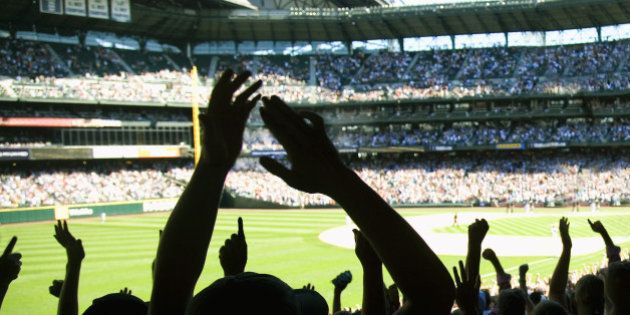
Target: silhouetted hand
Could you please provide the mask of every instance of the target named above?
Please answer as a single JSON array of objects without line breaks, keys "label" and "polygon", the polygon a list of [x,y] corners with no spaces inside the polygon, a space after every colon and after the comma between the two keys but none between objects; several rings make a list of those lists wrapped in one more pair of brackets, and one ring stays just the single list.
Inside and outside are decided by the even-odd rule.
[{"label": "silhouetted hand", "polygon": [[203,129],[203,147],[200,162],[219,167],[229,170],[235,162],[242,148],[243,134],[249,114],[252,109],[260,99],[260,95],[250,98],[262,85],[262,81],[257,81],[234,98],[236,92],[245,82],[251,76],[251,72],[244,72],[233,78],[234,72],[228,69],[220,77],[212,91],[207,112],[199,116],[201,125]]},{"label": "silhouetted hand", "polygon": [[519,266],[519,274],[520,278],[524,278],[526,274],[529,270],[529,268],[528,264],[523,264]]},{"label": "silhouetted hand", "polygon": [[559,222],[559,230],[562,241],[563,247],[567,248],[571,248],[572,247],[572,243],[571,238],[569,234],[569,229],[570,223],[569,223],[567,218],[566,217],[562,217]]},{"label": "silhouetted hand", "polygon": [[221,265],[224,271],[225,276],[235,275],[244,272],[247,261],[247,245],[243,228],[243,221],[240,216],[238,219],[238,234],[232,234],[230,238],[226,240],[224,244],[220,249],[219,256]]},{"label": "silhouetted hand", "polygon": [[12,253],[17,241],[17,237],[13,236],[9,242],[3,253],[0,257],[0,286],[5,286],[9,284],[18,277],[19,273],[21,270],[21,257],[22,257],[20,253]]},{"label": "silhouetted hand", "polygon": [[66,249],[67,256],[69,262],[79,262],[83,260],[85,256],[84,248],[83,248],[81,239],[77,239],[68,231],[67,221],[63,221],[59,220],[55,226],[55,233],[54,237],[58,242],[61,245]]},{"label": "silhouetted hand", "polygon": [[487,260],[489,261],[493,261],[498,259],[495,252],[490,248],[486,248],[482,253],[482,257]]},{"label": "silhouetted hand", "polygon": [[603,224],[599,220],[594,222],[593,222],[589,219],[587,219],[588,222],[592,230],[597,233],[602,234],[607,233],[607,231]]},{"label": "silhouetted hand", "polygon": [[49,286],[49,293],[54,296],[58,298],[60,297],[61,292],[64,281],[62,280],[53,280],[51,286]]},{"label": "silhouetted hand", "polygon": [[381,261],[369,242],[361,232],[357,229],[353,229],[354,234],[355,238],[355,253],[363,267],[376,267],[381,265]]},{"label": "silhouetted hand", "polygon": [[261,165],[270,172],[284,180],[289,186],[305,192],[331,194],[331,182],[347,169],[342,163],[334,146],[327,136],[322,118],[317,114],[310,112],[297,113],[290,108],[276,95],[269,98],[263,98],[264,107],[260,109],[261,116],[265,124],[287,152],[287,157],[291,164],[290,169],[269,157],[260,158]]},{"label": "silhouetted hand", "polygon": [[348,270],[343,272],[338,275],[331,281],[333,284],[335,288],[335,290],[342,291],[343,291],[352,280],[352,273]]},{"label": "silhouetted hand", "polygon": [[132,290],[131,290],[126,287],[125,288],[120,290],[119,293],[129,295],[133,295],[132,292]]},{"label": "silhouetted hand", "polygon": [[489,229],[489,225],[485,219],[476,219],[474,223],[473,223],[468,226],[468,230],[469,242],[477,244],[481,244],[487,233]]},{"label": "silhouetted hand", "polygon": [[303,289],[311,291],[315,291],[315,287],[312,284],[308,283],[307,285],[303,286]]},{"label": "silhouetted hand", "polygon": [[453,267],[453,272],[455,277],[456,287],[456,301],[461,310],[467,315],[478,314],[477,308],[479,291],[478,292],[477,285],[479,279],[470,279],[465,269],[463,261],[459,260],[459,267],[460,269],[458,274],[457,267]]}]

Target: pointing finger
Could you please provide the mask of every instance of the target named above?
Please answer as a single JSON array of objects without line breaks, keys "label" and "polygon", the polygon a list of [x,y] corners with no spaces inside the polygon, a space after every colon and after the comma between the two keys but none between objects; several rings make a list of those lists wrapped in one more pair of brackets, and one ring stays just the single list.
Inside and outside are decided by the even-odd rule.
[{"label": "pointing finger", "polygon": [[8,255],[13,251],[14,247],[16,244],[17,240],[17,236],[13,236],[7,246],[4,251],[3,256],[7,256]]}]

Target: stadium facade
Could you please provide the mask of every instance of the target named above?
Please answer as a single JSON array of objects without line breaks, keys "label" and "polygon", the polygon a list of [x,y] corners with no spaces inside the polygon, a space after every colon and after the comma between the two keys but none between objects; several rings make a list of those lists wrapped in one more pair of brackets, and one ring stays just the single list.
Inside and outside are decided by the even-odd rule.
[{"label": "stadium facade", "polygon": [[[266,83],[262,93],[279,95],[296,107],[312,110],[325,117],[329,134],[346,160],[391,202],[398,205],[450,204],[467,205],[541,204],[549,206],[598,202],[615,205],[630,201],[630,191],[619,186],[630,172],[630,162],[625,157],[630,140],[630,5],[620,1],[487,1],[400,7],[369,1],[352,6],[344,2],[279,2],[185,1],[175,8],[169,1],[138,1],[129,4],[129,19],[92,17],[88,8],[70,15],[66,7],[56,14],[41,2],[10,0],[0,16],[0,108],[0,159],[4,175],[1,202],[0,222],[49,219],[61,215],[87,215],[133,213],[170,209],[192,169],[193,136],[192,103],[206,104],[215,75],[228,68],[250,70]],[[265,155],[283,157],[283,151],[263,127],[259,115],[253,113],[246,132],[243,157],[226,188],[236,199],[261,206],[330,206],[330,199],[300,194],[273,185],[261,190],[256,184],[271,182],[255,165],[254,157]],[[33,191],[19,194],[15,178],[26,178]],[[506,179],[512,181],[501,191],[493,184]],[[441,171],[454,169],[459,178],[451,179]],[[109,181],[129,179],[117,188]],[[562,185],[553,180],[554,175],[571,184]],[[200,76],[190,76],[194,66]],[[12,211],[26,206],[29,211]],[[442,190],[457,190],[445,195]]]}]

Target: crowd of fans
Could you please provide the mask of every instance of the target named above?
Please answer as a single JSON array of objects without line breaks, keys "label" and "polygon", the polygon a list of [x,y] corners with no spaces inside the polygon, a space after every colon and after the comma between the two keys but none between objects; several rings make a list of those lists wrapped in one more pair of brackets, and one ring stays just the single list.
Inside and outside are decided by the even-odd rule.
[{"label": "crowd of fans", "polygon": [[[452,203],[497,206],[512,203],[520,205],[531,203],[542,206],[554,206],[573,203],[588,204],[594,201],[614,205],[630,200],[630,191],[626,184],[630,179],[630,160],[623,152],[611,153],[547,153],[527,154],[521,152],[512,154],[480,153],[452,157],[439,155],[417,156],[379,156],[371,158],[348,158],[348,164],[361,178],[378,192],[384,199],[393,204],[431,204]],[[111,162],[92,164],[81,167],[48,167],[44,170],[6,168],[0,176],[0,207],[19,207],[118,201],[176,197],[182,192],[181,183],[189,180],[193,169],[190,163],[170,163],[161,162],[132,165]],[[226,189],[235,195],[292,206],[323,206],[332,205],[332,200],[322,195],[302,193],[283,184],[281,180],[264,171],[255,158],[240,158],[226,181]]]},{"label": "crowd of fans", "polygon": [[[391,206],[393,196],[407,200],[446,199],[500,195],[538,201],[574,192],[578,199],[585,193],[587,198],[608,193],[626,195],[630,161],[625,154],[601,153],[597,156],[560,153],[550,155],[482,156],[475,158],[439,157],[401,160],[391,163],[382,159],[344,162],[327,137],[322,118],[315,114],[297,113],[277,97],[263,98],[262,119],[287,152],[287,162],[268,157],[260,158],[260,168],[250,160],[237,161],[248,114],[260,98],[254,95],[260,87],[260,81],[234,96],[249,74],[244,72],[235,78],[229,70],[218,80],[213,97],[213,106],[202,118],[205,134],[202,154],[195,170],[186,170],[180,165],[154,163],[148,172],[142,172],[142,166],[117,166],[116,170],[103,172],[101,163],[75,175],[59,167],[49,166],[43,169],[60,173],[62,177],[34,169],[29,172],[7,170],[1,174],[3,195],[31,200],[47,200],[65,197],[56,195],[61,190],[84,194],[87,202],[109,195],[119,199],[121,192],[139,200],[156,193],[181,195],[164,227],[151,271],[153,281],[150,301],[144,302],[127,289],[95,299],[84,314],[276,314],[284,315],[407,314],[460,314],[533,315],[599,314],[624,315],[630,311],[630,263],[600,221],[587,220],[593,232],[600,235],[605,245],[607,261],[591,273],[581,275],[569,273],[573,246],[569,219],[559,219],[558,228],[562,249],[553,273],[544,292],[535,291],[541,282],[532,283],[527,263],[518,268],[518,288],[512,288],[512,277],[503,267],[499,258],[491,248],[482,249],[484,239],[491,227],[485,219],[477,219],[468,226],[467,255],[451,273],[425,241]],[[265,189],[274,189],[273,194],[291,196],[294,192],[279,188],[271,178],[307,195],[306,202],[328,198],[341,206],[354,224],[355,252],[363,273],[361,310],[353,313],[341,310],[341,295],[353,277],[346,271],[331,281],[335,287],[332,306],[309,284],[295,290],[274,275],[246,272],[248,252],[244,221],[239,217],[236,232],[227,239],[219,251],[219,261],[225,275],[195,294],[195,287],[204,268],[215,225],[223,188],[262,192],[257,198],[264,199]],[[81,239],[71,234],[67,221],[58,221],[54,228],[54,238],[65,250],[67,256],[64,280],[54,280],[49,293],[59,298],[57,314],[74,315],[79,313],[79,281],[86,252]],[[0,257],[0,306],[13,282],[21,272],[22,254],[12,252],[18,240],[14,235]],[[481,257],[492,264],[496,275],[496,293],[480,289],[487,286],[479,273]],[[157,182],[168,174],[172,183],[188,177],[188,183],[183,191],[160,186]],[[395,285],[386,288],[382,270],[388,271]],[[86,181],[99,189],[81,187]],[[24,261],[29,261],[29,252],[24,252]],[[377,173],[370,168],[378,164]]]},{"label": "crowd of fans", "polygon": [[190,103],[194,94],[200,102],[208,101],[211,79],[226,68],[248,69],[265,82],[264,93],[281,95],[290,103],[327,103],[387,100],[521,95],[526,94],[567,94],[630,89],[629,42],[610,42],[538,48],[501,48],[442,50],[419,52],[384,52],[370,53],[356,52],[351,55],[282,56],[219,56],[194,58],[200,67],[201,83],[194,89],[189,75],[190,61],[175,63],[188,58],[179,56],[171,58],[165,53],[146,53],[97,47],[43,43],[20,40],[3,39],[0,44],[4,56],[0,60],[0,75],[10,78],[0,89],[0,97],[47,98],[64,98],[94,101],[169,103]]}]

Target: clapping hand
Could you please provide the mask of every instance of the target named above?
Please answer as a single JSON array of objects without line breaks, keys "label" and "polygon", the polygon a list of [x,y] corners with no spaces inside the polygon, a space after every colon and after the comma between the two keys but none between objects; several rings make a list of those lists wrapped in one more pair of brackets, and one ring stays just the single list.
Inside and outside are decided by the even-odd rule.
[{"label": "clapping hand", "polygon": [[261,97],[260,95],[252,96],[263,84],[260,80],[251,85],[236,97],[233,96],[252,74],[249,72],[244,72],[235,77],[233,71],[228,69],[220,77],[212,91],[207,112],[199,116],[201,125],[204,133],[203,140],[203,147],[200,162],[223,168],[227,172],[235,162],[242,148],[243,134],[249,114]]},{"label": "clapping hand", "polygon": [[17,279],[18,275],[21,270],[21,264],[22,266],[21,257],[22,257],[20,253],[12,253],[17,241],[17,237],[13,236],[9,242],[3,253],[0,257],[0,285],[6,285],[10,284],[13,280]]},{"label": "clapping hand", "polygon": [[55,226],[55,234],[54,236],[58,243],[65,248],[68,258],[68,262],[80,262],[84,259],[85,255],[84,249],[81,240],[76,238],[70,233],[67,225],[67,221],[63,221],[59,220]]},{"label": "clapping hand", "polygon": [[243,226],[243,221],[240,216],[238,219],[238,234],[232,234],[230,238],[225,241],[224,245],[220,248],[220,252],[219,256],[221,265],[224,271],[224,275],[227,276],[243,273],[247,262],[247,246]]},{"label": "clapping hand", "polygon": [[287,152],[287,156],[292,168],[288,168],[271,158],[265,157],[260,159],[261,165],[270,172],[283,180],[290,186],[296,189],[310,193],[320,193],[329,194],[333,193],[330,186],[331,180],[337,177],[347,169],[342,163],[334,146],[327,136],[322,118],[317,114],[310,112],[300,112],[299,114],[290,108],[277,95],[270,98],[263,98],[264,107],[260,109],[261,116],[265,124]]}]

